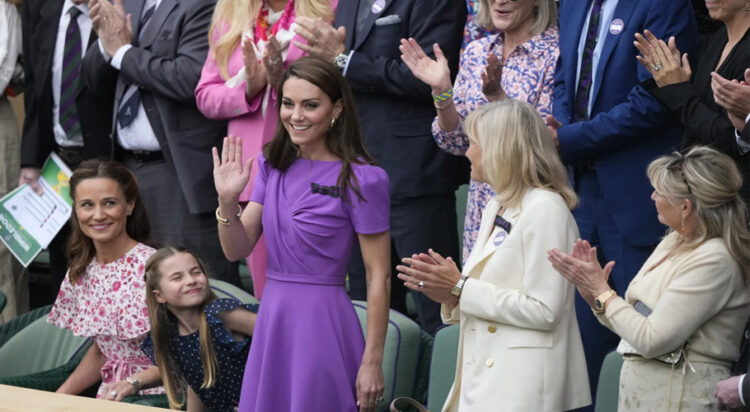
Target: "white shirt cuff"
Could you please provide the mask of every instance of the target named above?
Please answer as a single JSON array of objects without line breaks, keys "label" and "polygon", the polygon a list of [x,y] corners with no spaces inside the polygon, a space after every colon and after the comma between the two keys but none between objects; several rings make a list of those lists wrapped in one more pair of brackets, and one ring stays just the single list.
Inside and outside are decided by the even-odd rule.
[{"label": "white shirt cuff", "polygon": [[354,50],[353,50],[351,51],[350,52],[347,61],[347,62],[342,73],[345,78],[349,65],[349,64],[354,53]]},{"label": "white shirt cuff", "polygon": [[[735,136],[738,150],[740,155],[743,155],[750,151],[750,143],[746,142],[742,139],[740,134],[738,130],[736,128],[735,130]],[[750,127],[750,125],[746,125],[746,127]]]},{"label": "white shirt cuff", "polygon": [[743,382],[746,376],[747,375],[742,375],[739,380],[738,383],[738,389],[739,397],[743,406],[746,406],[743,396],[742,390]]},{"label": "white shirt cuff", "polygon": [[120,47],[112,58],[110,65],[116,69],[121,70],[122,61],[124,57],[125,53],[133,47],[131,44],[127,44]]},{"label": "white shirt cuff", "polygon": [[749,112],[745,119],[745,123],[747,124],[750,123],[750,114]]}]

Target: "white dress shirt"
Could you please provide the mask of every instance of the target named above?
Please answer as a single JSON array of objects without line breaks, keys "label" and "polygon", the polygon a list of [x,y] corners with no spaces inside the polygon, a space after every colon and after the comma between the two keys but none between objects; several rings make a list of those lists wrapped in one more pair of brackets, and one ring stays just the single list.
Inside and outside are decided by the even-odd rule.
[{"label": "white dress shirt", "polygon": [[[89,14],[89,10],[86,2],[79,5],[73,4],[71,0],[65,0],[62,11],[58,27],[52,65],[52,83],[53,105],[53,129],[55,141],[59,146],[64,147],[83,146],[82,134],[78,132],[69,139],[68,138],[65,131],[60,123],[60,115],[59,111],[60,103],[60,92],[62,73],[63,55],[65,44],[65,38],[70,18],[69,10],[73,7],[77,8],[82,12],[77,16],[77,21],[80,31],[82,54],[81,59],[85,55],[92,28],[92,24]],[[79,81],[83,81],[82,75]]]},{"label": "white dress shirt", "polygon": [[[592,82],[589,91],[589,96],[587,114],[590,116],[591,109],[594,101],[593,97],[594,87],[596,83],[596,76],[599,59],[613,18],[614,12],[619,0],[605,0],[600,11],[599,22],[598,39],[593,53],[592,68]],[[577,69],[576,80],[576,91],[580,77],[582,56],[585,46],[590,17],[591,11],[593,7],[593,1],[590,6],[582,28],[582,32],[579,40]]]},{"label": "white dress shirt", "polygon": [[[142,99],[136,116],[131,123],[124,127],[121,127],[117,121],[114,126],[117,132],[117,140],[120,146],[127,150],[160,151],[161,149],[158,140],[145,112]],[[117,88],[125,87],[125,91],[120,100],[115,102],[114,110],[116,115],[120,108],[120,105],[127,101],[137,91],[137,86],[133,85],[125,86],[122,82],[122,78],[119,76]],[[120,47],[116,52],[110,61],[110,65],[119,71],[121,67],[125,54],[133,47],[132,44],[127,44]],[[143,7],[140,19],[151,6],[156,5],[155,13],[159,6],[162,0],[146,0]],[[99,49],[107,60],[109,58],[99,41]],[[138,36],[141,36],[151,20],[145,26],[139,28]]]}]

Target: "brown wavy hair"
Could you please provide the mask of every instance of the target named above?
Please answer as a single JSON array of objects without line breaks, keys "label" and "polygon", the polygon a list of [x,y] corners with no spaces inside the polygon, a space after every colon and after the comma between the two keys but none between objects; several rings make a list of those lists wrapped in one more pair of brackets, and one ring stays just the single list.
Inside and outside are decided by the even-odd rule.
[{"label": "brown wavy hair", "polygon": [[[151,236],[151,229],[147,213],[141,199],[138,183],[132,172],[119,162],[103,159],[93,159],[82,162],[70,178],[70,194],[75,206],[76,190],[79,184],[85,180],[95,178],[107,178],[117,182],[124,195],[127,202],[134,202],[133,212],[127,217],[126,232],[130,238],[141,243],[152,245]],[[70,220],[71,234],[67,244],[67,251],[69,258],[69,279],[71,283],[76,283],[83,274],[87,266],[95,256],[96,250],[93,241],[83,233],[79,225],[75,207],[73,207],[72,215]]]},{"label": "brown wavy hair", "polygon": [[[325,139],[327,149],[342,161],[342,166],[337,180],[337,184],[344,198],[349,188],[353,190],[359,198],[363,200],[356,177],[353,172],[351,164],[376,164],[374,160],[365,147],[360,128],[353,96],[350,87],[338,68],[331,63],[317,58],[309,57],[302,57],[293,63],[284,73],[279,83],[277,107],[279,112],[284,101],[283,87],[286,81],[293,77],[308,81],[322,90],[333,104],[340,100],[342,104],[342,112],[328,132]],[[293,144],[289,135],[281,120],[279,119],[274,137],[264,148],[264,155],[271,166],[281,171],[287,170],[297,157],[297,147]]]},{"label": "brown wavy hair", "polygon": [[[204,274],[208,277],[204,264],[192,251],[180,246],[166,246],[156,251],[148,260],[145,266],[146,300],[149,313],[150,329],[153,343],[155,363],[158,367],[171,409],[181,409],[185,402],[185,381],[169,348],[170,334],[173,330],[170,319],[171,314],[166,305],[157,301],[154,291],[159,290],[159,285],[162,275],[160,265],[167,259],[181,253],[187,253],[193,256]],[[206,300],[200,305],[199,342],[200,355],[204,374],[204,378],[201,389],[213,387],[219,378],[219,371],[218,362],[213,345],[213,336],[209,327],[205,311],[206,306],[218,298],[210,288]]]}]

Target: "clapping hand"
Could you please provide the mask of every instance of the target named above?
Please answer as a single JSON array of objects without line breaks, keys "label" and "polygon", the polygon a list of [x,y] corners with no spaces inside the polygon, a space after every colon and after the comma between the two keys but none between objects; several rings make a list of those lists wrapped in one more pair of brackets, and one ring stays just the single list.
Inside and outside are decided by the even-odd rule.
[{"label": "clapping hand", "polygon": [[113,4],[106,0],[89,0],[89,15],[92,20],[92,27],[97,34],[106,53],[112,58],[119,48],[132,42],[132,30],[131,15],[125,13],[122,0],[114,0]]},{"label": "clapping hand", "polygon": [[557,249],[548,250],[548,259],[552,264],[553,268],[557,270],[562,276],[575,285],[583,298],[591,305],[596,297],[609,290],[608,279],[615,262],[610,260],[602,269],[597,257],[597,249],[584,240],[578,239],[575,244],[571,254],[567,254]]},{"label": "clapping hand", "polygon": [[346,31],[343,26],[336,29],[329,23],[320,18],[315,19],[303,16],[298,16],[295,21],[294,32],[306,40],[306,44],[294,40],[295,46],[312,56],[331,62],[340,54],[344,53],[345,49]]},{"label": "clapping hand", "polygon": [[232,204],[236,204],[240,194],[247,184],[249,180],[253,159],[249,158],[243,165],[242,158],[242,143],[240,138],[233,136],[224,137],[221,158],[216,147],[212,148],[213,161],[214,165],[213,173],[216,190],[221,203]]},{"label": "clapping hand", "polygon": [[641,54],[637,59],[652,75],[658,87],[662,87],[668,85],[689,81],[692,73],[686,53],[681,55],[680,51],[677,48],[674,36],[670,37],[668,45],[662,40],[656,38],[649,30],[645,30],[643,35],[636,33],[634,44]]},{"label": "clapping hand", "polygon": [[402,264],[397,266],[396,269],[399,273],[398,278],[403,281],[405,286],[414,291],[421,292],[434,301],[445,304],[455,304],[456,298],[449,292],[458,282],[461,278],[461,273],[456,264],[451,257],[444,258],[438,253],[430,249],[427,254],[415,254],[410,258],[402,258]]},{"label": "clapping hand", "polygon": [[262,61],[266,71],[267,81],[268,84],[275,88],[280,82],[284,69],[284,65],[282,55],[282,47],[275,36],[270,36],[266,45],[266,49],[263,56]]},{"label": "clapping hand", "polygon": [[446,57],[437,43],[433,44],[433,50],[436,58],[434,60],[426,54],[414,38],[402,39],[399,48],[401,52],[401,58],[415,77],[431,87],[433,95],[438,95],[450,89],[452,86],[450,78],[450,69]]},{"label": "clapping hand", "polygon": [[718,105],[725,109],[735,128],[742,131],[745,127],[745,119],[750,112],[750,68],[747,68],[744,73],[744,80],[740,81],[735,79],[729,80],[714,72],[710,73],[712,77],[711,84],[714,100]]},{"label": "clapping hand", "polygon": [[487,59],[487,66],[481,75],[482,79],[482,91],[488,101],[497,101],[506,99],[508,97],[501,85],[503,66],[502,62],[494,52],[489,52]]},{"label": "clapping hand", "polygon": [[255,51],[255,46],[253,42],[249,37],[242,40],[242,52],[246,78],[246,97],[249,101],[252,98],[265,87],[268,81],[268,76],[266,70],[266,66],[260,61],[259,61]]}]

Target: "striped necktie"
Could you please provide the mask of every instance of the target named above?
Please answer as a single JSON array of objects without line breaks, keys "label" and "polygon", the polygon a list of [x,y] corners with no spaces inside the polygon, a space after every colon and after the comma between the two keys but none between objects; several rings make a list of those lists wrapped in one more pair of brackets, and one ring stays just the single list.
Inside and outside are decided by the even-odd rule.
[{"label": "striped necktie", "polygon": [[82,12],[76,7],[71,7],[68,12],[70,16],[70,21],[66,30],[62,66],[62,71],[60,93],[60,105],[59,107],[60,123],[68,139],[70,139],[81,131],[80,123],[75,102],[79,83],[82,59],[82,46],[80,29],[76,19]]},{"label": "striped necktie", "polygon": [[[140,104],[140,96],[137,88],[134,93],[125,101],[120,106],[117,116],[117,120],[121,128],[128,126],[134,120],[137,115]],[[144,33],[146,24],[149,22],[155,11],[157,5],[153,5],[145,12],[140,21],[139,26],[139,32],[138,37],[134,46],[138,46]]]},{"label": "striped necktie", "polygon": [[599,23],[602,5],[605,0],[595,0],[591,11],[581,62],[580,74],[576,92],[573,117],[573,121],[579,121],[589,119],[588,110],[590,94],[593,78],[593,55],[597,44],[599,28]]}]

